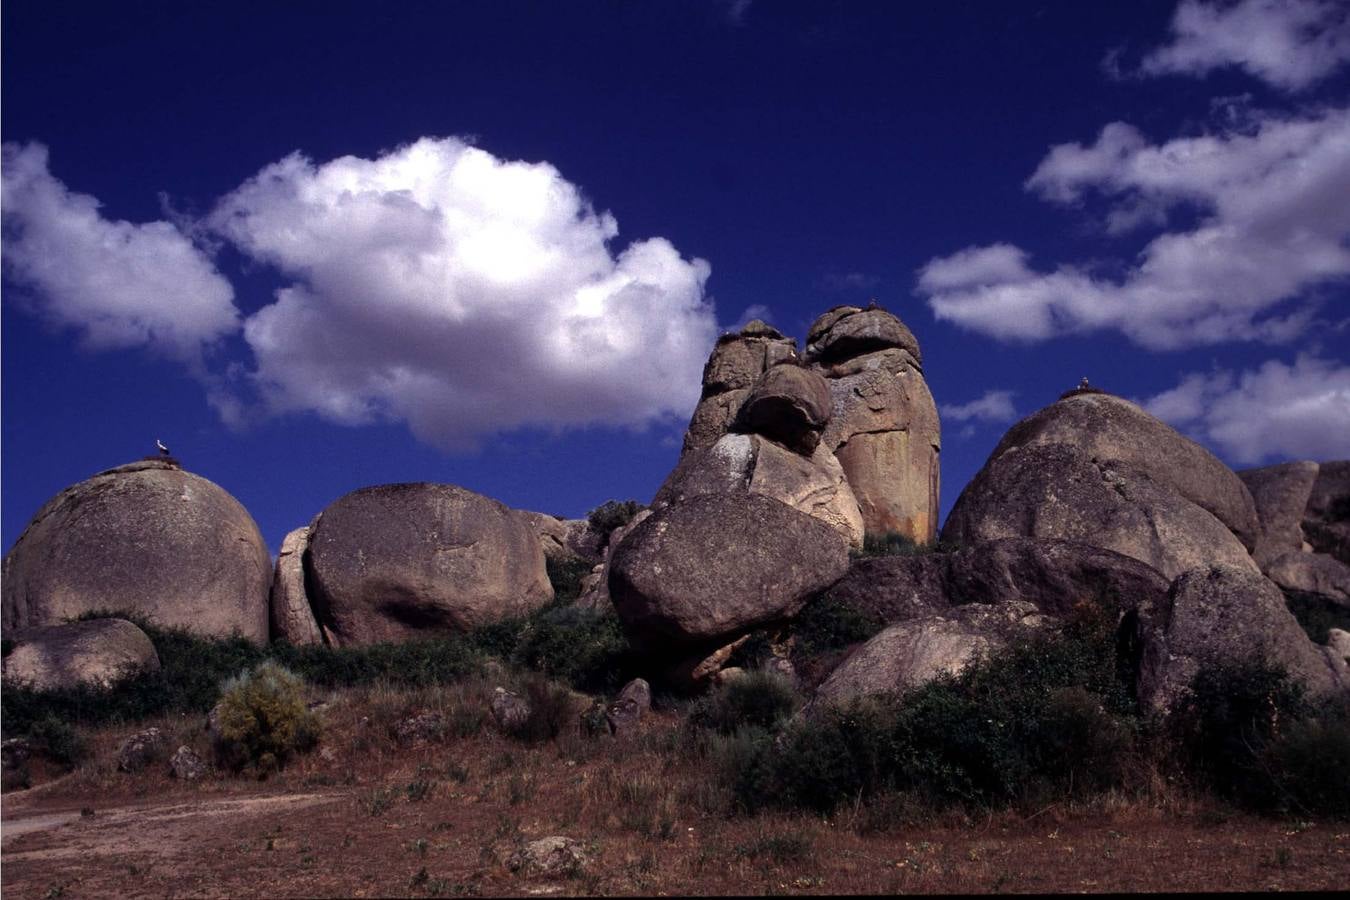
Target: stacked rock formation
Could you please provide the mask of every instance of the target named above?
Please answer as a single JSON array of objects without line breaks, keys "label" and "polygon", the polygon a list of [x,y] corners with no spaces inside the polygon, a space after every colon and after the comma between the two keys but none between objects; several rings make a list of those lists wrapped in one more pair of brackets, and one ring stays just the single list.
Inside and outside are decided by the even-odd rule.
[{"label": "stacked rock formation", "polygon": [[742,404],[761,375],[777,363],[798,360],[796,342],[759,320],[753,320],[738,333],[725,335],[719,339],[704,368],[701,398],[693,414],[684,439],[681,458],[690,453],[710,447],[726,432],[739,413]]},{"label": "stacked rock formation", "polygon": [[866,308],[843,306],[833,308],[815,321],[808,332],[804,363],[827,379],[832,400],[832,416],[821,442],[836,455],[860,506],[867,534],[900,534],[919,544],[930,544],[937,535],[940,471],[940,424],[934,400],[923,377],[921,350],[913,334],[897,317],[873,304]]},{"label": "stacked rock formation", "polygon": [[148,459],[108,470],[62,491],[39,510],[3,562],[3,626],[6,632],[30,626],[54,625],[93,611],[131,614],[161,626],[181,627],[205,636],[227,637],[236,633],[257,643],[268,640],[268,595],[272,571],[270,556],[253,518],[236,499],[212,482],[188,472],[171,459]]}]

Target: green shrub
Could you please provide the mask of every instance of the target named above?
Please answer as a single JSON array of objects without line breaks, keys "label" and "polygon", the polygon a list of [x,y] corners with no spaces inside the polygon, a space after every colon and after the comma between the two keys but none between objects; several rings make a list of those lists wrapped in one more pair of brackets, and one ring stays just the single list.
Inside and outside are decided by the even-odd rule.
[{"label": "green shrub", "polygon": [[809,658],[867,640],[883,629],[886,623],[873,615],[860,611],[826,595],[822,595],[808,602],[790,626],[790,632],[795,638],[794,655]]},{"label": "green shrub", "polygon": [[34,723],[29,730],[29,736],[36,750],[53,762],[67,769],[71,769],[87,757],[89,752],[87,743],[74,727],[54,714],[48,713]]},{"label": "green shrub", "polygon": [[618,619],[612,610],[601,612],[556,605],[544,609],[531,616],[520,630],[509,658],[515,664],[565,681],[580,689],[596,692],[610,691],[621,685],[632,667],[631,650]]},{"label": "green shrub", "polygon": [[1312,709],[1308,716],[1292,723],[1271,745],[1266,754],[1266,768],[1275,775],[1280,810],[1315,815],[1325,815],[1345,819],[1350,818],[1350,699],[1340,696]]},{"label": "green shrub", "polygon": [[855,559],[885,556],[911,556],[939,552],[943,553],[952,552],[959,548],[954,544],[943,542],[931,544],[920,544],[907,535],[897,532],[887,532],[883,534],[865,534],[862,548],[853,550],[850,555]]},{"label": "green shrub", "polygon": [[214,723],[216,750],[222,764],[237,770],[249,765],[264,773],[281,768],[293,752],[310,750],[318,741],[319,721],[306,707],[302,680],[275,662],[266,661],[245,674],[234,677],[223,685]]},{"label": "green shrub", "polygon": [[695,703],[689,714],[689,721],[695,725],[728,734],[747,727],[768,730],[772,729],[795,712],[800,700],[791,684],[781,675],[764,671],[751,671],[731,681]]},{"label": "green shrub", "polygon": [[555,602],[568,602],[577,599],[581,593],[581,581],[591,573],[594,567],[590,561],[576,557],[570,557],[562,559],[546,558],[547,575],[555,593]]},{"label": "green shrub", "polygon": [[631,499],[624,501],[609,500],[588,512],[587,518],[590,529],[603,537],[606,543],[613,530],[628,524],[644,507],[636,501]]}]

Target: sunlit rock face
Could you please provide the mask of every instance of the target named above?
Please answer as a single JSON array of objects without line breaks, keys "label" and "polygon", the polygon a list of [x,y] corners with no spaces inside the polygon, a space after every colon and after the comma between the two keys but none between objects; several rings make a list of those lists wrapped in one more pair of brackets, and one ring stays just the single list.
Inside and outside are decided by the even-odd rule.
[{"label": "sunlit rock face", "polygon": [[821,442],[837,456],[861,509],[866,533],[878,535],[898,533],[924,545],[936,539],[940,480],[940,423],[936,405],[925,381],[918,342],[902,321],[874,304],[866,308],[840,306],[825,313],[809,328],[804,364],[826,378],[832,396],[832,415]]},{"label": "sunlit rock face", "polygon": [[181,627],[210,638],[238,635],[262,644],[268,639],[268,596],[272,574],[270,554],[251,515],[233,496],[211,481],[184,470],[172,459],[148,459],[108,470],[61,491],[38,512],[3,561],[3,625],[5,629],[57,624],[92,612],[123,613],[166,627]]}]

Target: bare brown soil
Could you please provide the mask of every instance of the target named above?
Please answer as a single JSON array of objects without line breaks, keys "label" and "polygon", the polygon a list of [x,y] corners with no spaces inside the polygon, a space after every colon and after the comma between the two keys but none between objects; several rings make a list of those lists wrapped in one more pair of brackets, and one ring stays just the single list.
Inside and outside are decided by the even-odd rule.
[{"label": "bare brown soil", "polygon": [[[1089,807],[967,817],[954,814],[915,823],[914,814],[847,809],[828,819],[779,814],[733,818],[711,808],[708,778],[696,758],[671,749],[675,715],[656,715],[633,741],[587,740],[572,735],[530,748],[484,728],[477,736],[402,749],[387,738],[386,719],[427,703],[427,697],[368,696],[332,708],[325,755],[310,753],[267,782],[221,774],[194,785],[175,782],[158,769],[134,775],[114,772],[108,752],[129,729],[98,734],[99,757],[71,775],[3,797],[3,897],[163,896],[186,897],[593,895],[1101,892],[1252,890],[1335,890],[1350,884],[1350,823],[1279,821],[1223,813],[1210,806],[1160,798],[1107,798]],[[586,842],[592,861],[579,875],[555,879],[508,869],[506,860],[524,841],[563,834]],[[175,740],[200,741],[186,723],[173,734]]]}]

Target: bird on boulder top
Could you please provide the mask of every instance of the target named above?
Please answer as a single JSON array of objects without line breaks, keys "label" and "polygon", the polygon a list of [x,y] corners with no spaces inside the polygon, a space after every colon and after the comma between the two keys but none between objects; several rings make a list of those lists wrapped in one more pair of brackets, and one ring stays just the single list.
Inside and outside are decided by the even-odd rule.
[{"label": "bird on boulder top", "polygon": [[163,442],[157,438],[156,441],[156,445],[159,452],[162,456],[167,457],[171,454],[168,447],[163,444]]},{"label": "bird on boulder top", "polygon": [[1077,390],[1085,390],[1090,388],[1089,380],[1085,375],[1077,386]]}]

